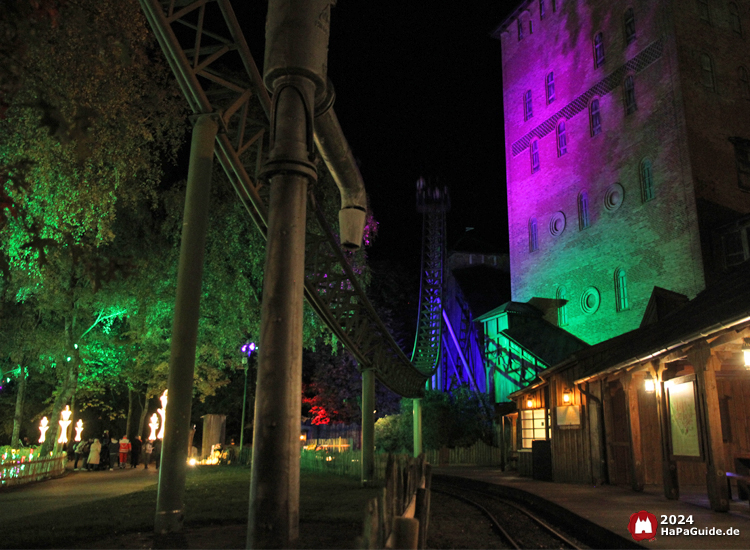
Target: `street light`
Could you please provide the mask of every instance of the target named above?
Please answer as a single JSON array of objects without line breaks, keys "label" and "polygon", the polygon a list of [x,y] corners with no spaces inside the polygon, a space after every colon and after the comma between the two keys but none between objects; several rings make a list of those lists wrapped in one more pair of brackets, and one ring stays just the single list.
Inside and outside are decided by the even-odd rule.
[{"label": "street light", "polygon": [[244,432],[246,404],[247,390],[247,376],[249,364],[249,358],[256,349],[256,346],[254,342],[248,342],[241,347],[241,351],[244,355],[242,361],[244,368],[244,377],[245,375],[243,401],[241,425],[240,444],[240,452],[242,452],[244,441]]}]

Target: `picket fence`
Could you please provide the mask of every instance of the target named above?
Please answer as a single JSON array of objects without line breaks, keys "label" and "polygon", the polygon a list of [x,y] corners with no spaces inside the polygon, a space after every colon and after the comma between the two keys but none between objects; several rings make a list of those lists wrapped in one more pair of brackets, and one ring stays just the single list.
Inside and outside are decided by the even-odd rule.
[{"label": "picket fence", "polygon": [[62,452],[57,454],[43,458],[30,460],[14,460],[3,462],[0,466],[0,486],[17,485],[53,477],[60,475],[64,472],[67,461],[67,453]]}]

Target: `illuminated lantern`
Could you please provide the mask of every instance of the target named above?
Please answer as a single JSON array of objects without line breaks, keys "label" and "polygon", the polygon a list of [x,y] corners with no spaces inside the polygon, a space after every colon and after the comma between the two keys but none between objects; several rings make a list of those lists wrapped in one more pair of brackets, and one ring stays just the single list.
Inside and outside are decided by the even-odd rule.
[{"label": "illuminated lantern", "polygon": [[75,436],[74,441],[78,442],[81,441],[81,435],[83,428],[83,424],[82,419],[79,419],[77,423],[76,424],[75,430],[76,432]]},{"label": "illuminated lantern", "polygon": [[158,439],[163,439],[164,435],[165,415],[168,397],[168,390],[165,390],[160,399],[163,408],[157,409],[157,411],[161,417],[161,428],[158,435]]},{"label": "illuminated lantern", "polygon": [[73,422],[69,419],[72,413],[70,410],[68,405],[66,405],[66,409],[61,412],[62,419],[58,422],[61,428],[61,433],[58,442],[62,444],[68,442],[67,433],[67,427]]},{"label": "illuminated lantern", "polygon": [[47,417],[46,416],[42,418],[39,428],[40,432],[40,436],[39,443],[44,443],[46,438],[46,431],[49,429]]},{"label": "illuminated lantern", "polygon": [[746,369],[750,370],[750,338],[745,338],[744,343],[742,347],[744,358],[744,365]]},{"label": "illuminated lantern", "polygon": [[148,424],[151,429],[148,439],[149,441],[153,441],[158,438],[156,432],[159,427],[159,423],[157,414],[155,412],[150,419],[150,423]]}]

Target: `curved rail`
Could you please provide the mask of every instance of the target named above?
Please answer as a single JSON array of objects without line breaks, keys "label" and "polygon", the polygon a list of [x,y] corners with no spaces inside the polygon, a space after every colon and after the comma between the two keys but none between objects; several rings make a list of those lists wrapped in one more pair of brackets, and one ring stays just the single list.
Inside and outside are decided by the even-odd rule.
[{"label": "curved rail", "polygon": [[423,214],[422,244],[420,278],[420,292],[417,327],[411,361],[420,372],[430,376],[437,368],[440,356],[442,338],[443,288],[443,277],[445,261],[445,214],[450,208],[450,199],[447,188],[428,184],[423,177],[417,181],[417,210]]},{"label": "curved rail", "polygon": [[[517,504],[506,498],[501,497],[495,494],[465,487],[461,487],[461,491],[475,493],[505,506],[508,506],[521,513],[532,521],[537,525],[546,533],[574,550],[583,550],[578,544],[540,518],[535,514],[524,507]],[[521,548],[517,540],[508,533],[492,513],[479,503],[462,495],[434,487],[436,486],[434,480],[431,491],[440,493],[463,501],[479,509],[495,526],[514,548]]]},{"label": "curved rail", "polygon": [[[265,238],[268,218],[268,188],[256,178],[262,163],[267,132],[270,98],[262,82],[261,75],[251,54],[229,0],[140,0],[141,6],[193,114],[216,113],[222,127],[216,139],[215,153],[229,180],[256,227]],[[357,360],[361,370],[372,369],[379,380],[396,393],[406,397],[422,397],[427,375],[414,367],[395,341],[371,305],[350,265],[337,237],[329,226],[320,210],[314,205],[306,239],[305,268],[305,296],[314,311]],[[232,70],[228,67],[244,67],[243,71]]]}]

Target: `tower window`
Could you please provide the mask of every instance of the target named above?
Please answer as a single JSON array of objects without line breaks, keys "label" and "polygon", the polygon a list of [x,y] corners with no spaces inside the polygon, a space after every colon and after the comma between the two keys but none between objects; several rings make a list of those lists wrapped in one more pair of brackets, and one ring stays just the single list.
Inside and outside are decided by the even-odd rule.
[{"label": "tower window", "polygon": [[628,8],[624,15],[624,25],[626,45],[632,43],[636,38],[635,21],[634,16],[634,12],[632,8]]},{"label": "tower window", "polygon": [[519,19],[517,22],[518,39],[519,41],[523,39],[523,28],[522,21]]},{"label": "tower window", "polygon": [[599,99],[593,99],[590,105],[590,114],[591,136],[593,137],[601,132],[601,118],[599,104]]},{"label": "tower window", "polygon": [[728,138],[734,146],[735,150],[735,156],[738,174],[738,185],[741,190],[750,192],[750,140],[737,137]]},{"label": "tower window", "polygon": [[739,75],[739,82],[740,86],[741,94],[744,99],[750,99],[750,79],[748,76],[748,72],[746,68],[741,66],[738,71]]},{"label": "tower window", "polygon": [[737,34],[741,36],[742,32],[741,20],[739,14],[739,10],[737,4],[733,2],[730,2],[728,7],[729,9],[730,21],[730,25],[733,31]]},{"label": "tower window", "polygon": [[604,47],[603,40],[603,36],[601,32],[597,33],[594,39],[594,49],[595,67],[597,68],[603,66],[605,59]]},{"label": "tower window", "polygon": [[708,0],[697,0],[698,11],[700,19],[705,21],[710,22],[710,13],[709,9]]},{"label": "tower window", "polygon": [[714,74],[713,70],[712,61],[708,54],[702,53],[700,57],[701,57],[701,66],[702,84],[707,88],[713,90],[714,88]]},{"label": "tower window", "polygon": [[551,0],[553,12],[556,12],[559,6],[561,6],[562,2],[562,0]]},{"label": "tower window", "polygon": [[546,75],[546,95],[548,104],[554,101],[555,97],[555,92],[554,75],[552,71]]},{"label": "tower window", "polygon": [[557,130],[557,142],[558,156],[566,155],[567,151],[567,145],[566,134],[565,121],[561,121],[558,125]]},{"label": "tower window", "polygon": [[529,120],[533,116],[532,101],[532,95],[531,90],[527,90],[524,95],[524,116],[525,120]]},{"label": "tower window", "polygon": [[536,218],[532,217],[529,221],[529,251],[532,252],[538,250],[538,239],[537,222]]},{"label": "tower window", "polygon": [[637,109],[636,99],[634,85],[634,80],[631,74],[625,78],[624,84],[625,94],[625,98],[626,114],[630,114],[636,111]]},{"label": "tower window", "polygon": [[557,289],[556,294],[556,298],[560,301],[558,304],[558,326],[566,326],[568,323],[567,306],[566,291],[565,287],[562,286]]},{"label": "tower window", "polygon": [[627,290],[627,284],[625,271],[621,268],[620,268],[615,271],[615,285],[616,307],[617,311],[623,311],[629,309]]},{"label": "tower window", "polygon": [[578,200],[579,228],[581,231],[589,227],[589,220],[588,197],[587,192],[584,190],[579,193]]},{"label": "tower window", "polygon": [[545,16],[545,0],[539,0],[539,6],[540,20],[543,20]]},{"label": "tower window", "polygon": [[533,34],[533,21],[531,18],[529,21],[529,35]]},{"label": "tower window", "polygon": [[538,146],[538,140],[533,140],[530,145],[532,174],[538,171],[540,167],[539,153]]},{"label": "tower window", "polygon": [[642,160],[640,167],[640,177],[641,185],[642,201],[645,202],[652,200],[654,196],[653,182],[652,165],[650,160],[647,158]]}]

